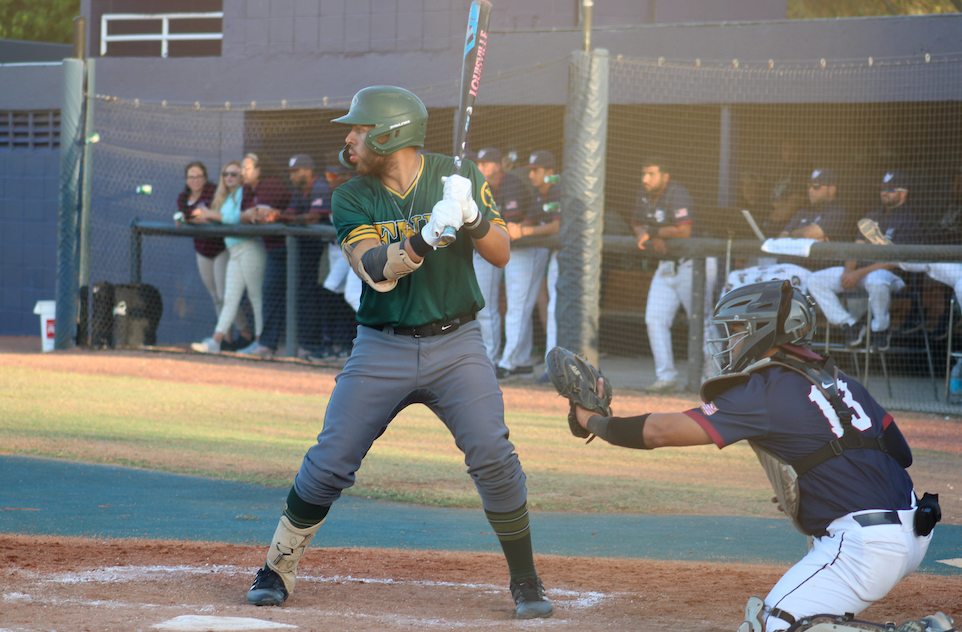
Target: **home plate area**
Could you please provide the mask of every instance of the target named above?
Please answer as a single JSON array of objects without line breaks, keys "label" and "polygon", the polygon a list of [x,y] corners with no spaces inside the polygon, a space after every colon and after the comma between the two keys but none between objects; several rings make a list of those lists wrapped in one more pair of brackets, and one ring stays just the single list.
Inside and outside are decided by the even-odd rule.
[{"label": "home plate area", "polygon": [[[741,620],[745,602],[750,595],[763,595],[784,571],[785,567],[717,562],[674,562],[639,559],[537,556],[538,567],[556,611],[551,619],[515,621],[505,565],[501,554],[364,548],[310,548],[302,560],[296,590],[282,607],[257,607],[246,604],[246,592],[265,553],[264,547],[167,540],[110,540],[0,534],[0,632],[41,632],[299,630],[328,631],[457,630],[472,631],[542,629],[585,632],[644,629],[656,631],[717,632],[734,630]],[[884,600],[863,614],[868,621],[902,620],[936,612],[957,613],[962,584],[960,577],[917,574],[907,579]]]}]

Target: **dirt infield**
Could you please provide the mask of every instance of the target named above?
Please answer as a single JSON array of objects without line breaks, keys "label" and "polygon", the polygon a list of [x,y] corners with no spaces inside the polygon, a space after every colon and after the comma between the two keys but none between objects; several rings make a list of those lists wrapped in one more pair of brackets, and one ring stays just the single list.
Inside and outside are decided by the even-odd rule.
[{"label": "dirt infield", "polygon": [[[608,630],[733,631],[738,625],[745,600],[752,595],[764,595],[786,568],[756,565],[538,556],[539,569],[556,609],[553,619],[524,622],[514,620],[503,557],[491,554],[363,549],[310,548],[301,564],[297,591],[283,608],[256,608],[245,604],[245,594],[255,569],[263,563],[264,548],[176,541],[71,539],[0,534],[0,631],[238,630],[243,629],[274,629],[327,630],[497,630],[536,629],[593,631]],[[138,351],[38,353],[38,339],[0,339],[0,366],[20,366],[53,371],[81,372],[301,394],[315,394],[333,389],[335,368],[322,369],[293,362],[252,362],[233,358]],[[915,575],[902,582],[891,595],[862,614],[863,620],[900,621],[941,610],[952,616],[962,616],[962,576]],[[919,415],[899,415],[899,424],[915,448],[962,453],[962,425]],[[558,397],[548,388],[505,386],[507,408],[564,411]],[[618,392],[617,401],[622,410],[675,410],[695,404],[692,398],[646,398],[635,392]],[[959,469],[931,475],[933,486],[959,482]],[[957,501],[945,506],[946,522],[962,524],[962,510]],[[244,618],[261,620],[247,628],[241,625]]]},{"label": "dirt infield", "polygon": [[[729,631],[736,629],[747,596],[764,594],[785,569],[767,566],[539,556],[537,561],[556,612],[550,620],[513,621],[513,605],[505,585],[506,570],[500,555],[364,549],[309,549],[301,563],[297,588],[283,608],[258,608],[245,604],[245,592],[256,568],[262,564],[264,548],[188,542],[108,541],[0,536],[0,628],[8,630],[68,631],[268,629],[264,627],[217,627],[215,618],[249,618],[319,631],[452,630],[476,631],[532,629],[594,631],[633,630],[704,632]],[[959,612],[962,577],[915,576],[905,579],[890,596],[861,615],[864,620],[902,621],[908,613]],[[199,627],[177,627],[192,616]]]}]

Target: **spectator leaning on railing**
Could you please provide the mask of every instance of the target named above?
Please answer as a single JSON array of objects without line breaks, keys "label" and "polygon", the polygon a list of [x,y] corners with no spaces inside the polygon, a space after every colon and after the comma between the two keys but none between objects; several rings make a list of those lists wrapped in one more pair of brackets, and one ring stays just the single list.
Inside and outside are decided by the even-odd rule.
[{"label": "spectator leaning on railing", "polygon": [[[201,278],[213,301],[217,317],[221,315],[226,289],[226,272],[229,259],[229,253],[222,237],[198,237],[193,240],[198,268]],[[215,196],[217,185],[209,181],[206,166],[200,160],[188,164],[185,169],[185,188],[178,197],[177,206],[183,222],[191,224],[209,224],[210,220],[204,218],[196,211],[200,208],[209,209]],[[250,344],[254,338],[243,310],[238,310],[234,322],[241,336],[241,340],[247,339],[243,346]],[[230,328],[226,333],[224,346],[232,344]]]},{"label": "spectator leaning on railing", "polygon": [[[286,257],[285,236],[262,238],[267,254],[267,260],[264,272],[263,295],[263,307],[264,323],[259,340],[238,352],[241,354],[268,358],[273,356],[281,333],[285,325],[286,301]],[[244,184],[253,190],[253,208],[251,221],[258,224],[272,222],[289,204],[291,192],[281,179],[275,175],[275,168],[269,161],[263,160],[256,154],[248,153],[242,161]]]},{"label": "spectator leaning on railing", "polygon": [[[266,255],[263,243],[258,238],[224,237],[230,253],[226,276],[226,293],[223,307],[213,336],[191,346],[196,352],[219,353],[226,333],[234,319],[245,289],[253,309],[255,322],[255,337],[259,337],[263,328],[262,303],[262,292]],[[251,222],[254,216],[253,201],[250,190],[242,185],[241,162],[231,160],[224,168],[210,209],[198,209],[200,216],[209,221],[219,222],[227,225]]]}]

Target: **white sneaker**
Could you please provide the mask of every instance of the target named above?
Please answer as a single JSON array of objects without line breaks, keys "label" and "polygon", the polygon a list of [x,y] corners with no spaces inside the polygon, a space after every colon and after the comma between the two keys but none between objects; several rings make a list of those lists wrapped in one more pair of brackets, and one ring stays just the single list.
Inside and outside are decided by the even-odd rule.
[{"label": "white sneaker", "polygon": [[660,379],[645,389],[646,392],[651,393],[672,393],[678,390],[677,384],[673,381]]},{"label": "white sneaker", "polygon": [[220,344],[210,337],[209,337],[198,343],[192,343],[191,346],[192,350],[201,353],[221,353]]},{"label": "white sneaker", "polygon": [[272,358],[274,355],[274,350],[259,343],[256,341],[244,349],[238,351],[237,353],[241,355],[264,358]]}]

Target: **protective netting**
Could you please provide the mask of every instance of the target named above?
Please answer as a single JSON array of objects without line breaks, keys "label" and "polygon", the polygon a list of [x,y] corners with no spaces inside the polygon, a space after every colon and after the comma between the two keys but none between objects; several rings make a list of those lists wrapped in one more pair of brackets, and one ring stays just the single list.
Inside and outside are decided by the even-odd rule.
[{"label": "protective netting", "polygon": [[[602,265],[600,348],[602,356],[637,358],[647,381],[687,385],[689,336],[685,306],[690,300],[690,262],[708,254],[719,255],[706,266],[711,305],[732,279],[728,272],[787,260],[784,256],[736,248],[729,259],[724,248],[697,253],[677,251],[658,258],[656,238],[642,251],[632,245],[644,225],[650,236],[690,235],[695,238],[757,240],[741,209],[747,209],[766,238],[780,236],[796,213],[812,207],[810,181],[816,169],[823,196],[833,186],[834,201],[817,200],[816,211],[834,203],[843,210],[840,223],[822,227],[834,243],[854,241],[857,221],[881,208],[885,189],[906,189],[905,204],[875,217],[886,230],[886,217],[912,209],[894,236],[897,243],[943,244],[941,261],[958,261],[958,211],[962,206],[962,107],[957,99],[962,87],[962,63],[957,59],[835,61],[790,67],[767,63],[640,60],[610,57],[605,182],[605,247]],[[314,103],[193,104],[173,96],[163,104],[101,98],[95,104],[95,127],[101,138],[93,153],[93,223],[91,282],[130,283],[132,269],[141,271],[140,282],[158,288],[164,306],[157,333],[158,344],[187,344],[212,335],[217,318],[214,303],[201,278],[191,238],[145,235],[137,261],[131,260],[131,220],[172,225],[188,162],[202,160],[213,182],[227,163],[254,151],[288,185],[288,161],[297,154],[310,155],[321,180],[342,145],[345,129],[328,122],[346,111],[352,95],[321,97]],[[865,322],[867,281],[847,293],[853,308],[827,307],[834,321],[859,317],[853,331],[828,325],[822,309],[819,322],[848,371],[868,355],[873,390],[908,407],[924,409],[944,390],[951,269],[938,274],[898,269],[884,277],[892,291],[888,312],[888,351],[879,353],[885,314],[873,314],[868,354],[852,354],[846,346]],[[532,152],[548,150],[556,157],[556,174],[564,172],[565,106],[540,104],[541,95],[556,94],[567,59],[484,76],[472,120],[469,149],[497,148],[524,183],[529,178],[524,166]],[[454,108],[430,108],[426,151],[451,152]],[[545,288],[532,317],[531,363],[537,366],[545,350]],[[351,313],[330,308],[328,296],[298,327],[325,332],[325,310],[342,320]],[[455,100],[459,86],[451,84],[410,88],[428,103]],[[844,264],[845,257],[789,260],[810,273]],[[647,158],[657,163],[659,179],[646,204],[640,191]],[[320,258],[315,283],[324,282],[330,265],[326,254]],[[688,192],[659,196],[657,189],[665,181]],[[893,188],[882,181],[886,173],[903,174]],[[321,333],[308,341],[323,346],[327,334]],[[250,321],[251,309],[247,299],[241,307]],[[277,351],[283,354],[284,326]],[[579,186],[563,180],[557,187]]]}]

